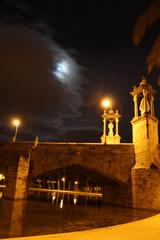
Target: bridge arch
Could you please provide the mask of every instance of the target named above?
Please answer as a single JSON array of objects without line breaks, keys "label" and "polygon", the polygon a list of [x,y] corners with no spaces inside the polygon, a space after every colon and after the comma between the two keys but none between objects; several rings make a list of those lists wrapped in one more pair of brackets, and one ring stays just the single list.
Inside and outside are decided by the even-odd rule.
[{"label": "bridge arch", "polygon": [[55,145],[39,145],[37,149],[33,152],[31,157],[32,171],[32,176],[35,177],[51,170],[55,170],[55,169],[68,167],[74,165],[79,165],[92,171],[99,173],[105,177],[111,179],[116,182],[127,183],[130,177],[131,169],[134,164],[134,146],[131,144],[109,145],[100,145],[96,144],[92,145],[82,144],[74,144],[66,145],[59,144]]},{"label": "bridge arch", "polygon": [[[103,174],[85,166],[78,164],[74,164],[72,165],[59,168],[50,169],[48,172],[44,172],[40,175],[36,176],[30,178],[30,187],[36,187],[47,188],[58,189],[58,183],[57,185],[58,180],[60,189],[63,189],[63,184],[62,180],[65,176],[65,190],[75,190],[75,182],[78,182],[78,191],[86,191],[97,192],[102,193],[102,201],[108,203],[116,204],[121,205],[131,206],[132,198],[131,187],[131,183],[130,179],[125,183],[112,179],[108,176],[103,175]],[[38,186],[37,182],[40,182],[40,185]]]}]

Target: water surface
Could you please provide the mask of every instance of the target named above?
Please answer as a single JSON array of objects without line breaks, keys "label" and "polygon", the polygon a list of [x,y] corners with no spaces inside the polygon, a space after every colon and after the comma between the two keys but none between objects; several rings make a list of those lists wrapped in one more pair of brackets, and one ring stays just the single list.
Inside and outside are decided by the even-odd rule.
[{"label": "water surface", "polygon": [[125,223],[152,216],[157,212],[151,211],[135,210],[128,208],[124,208],[110,205],[102,206],[76,205],[70,205],[64,204],[62,209],[59,204],[54,206],[51,202],[42,202],[27,200],[29,201],[23,201],[19,200],[15,201],[9,200],[0,200],[0,238],[9,237],[28,236],[33,235],[50,234],[66,232],[75,231],[85,230],[94,228],[103,227],[119,224]]}]

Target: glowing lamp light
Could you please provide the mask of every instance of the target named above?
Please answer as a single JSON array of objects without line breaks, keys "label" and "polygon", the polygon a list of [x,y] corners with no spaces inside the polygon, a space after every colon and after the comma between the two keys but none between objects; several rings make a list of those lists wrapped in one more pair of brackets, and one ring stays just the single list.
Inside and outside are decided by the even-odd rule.
[{"label": "glowing lamp light", "polygon": [[107,109],[111,104],[110,100],[106,99],[103,99],[101,103],[104,109],[104,112],[102,116],[103,120],[103,134],[101,138],[101,142],[104,144],[106,144],[106,135],[107,137],[106,128],[107,114]]},{"label": "glowing lamp light", "polygon": [[105,98],[102,102],[102,106],[105,108],[109,107],[111,104],[110,100],[106,99]]},{"label": "glowing lamp light", "polygon": [[0,174],[0,180],[4,180],[5,178],[5,177],[1,172]]},{"label": "glowing lamp light", "polygon": [[20,126],[20,120],[18,119],[13,119],[12,124],[16,127],[15,130],[15,134],[12,141],[15,142],[16,142],[16,140],[19,124]]},{"label": "glowing lamp light", "polygon": [[63,176],[62,181],[65,182],[65,177],[64,178]]},{"label": "glowing lamp light", "polygon": [[14,119],[12,122],[14,126],[20,125],[20,120],[18,119]]}]

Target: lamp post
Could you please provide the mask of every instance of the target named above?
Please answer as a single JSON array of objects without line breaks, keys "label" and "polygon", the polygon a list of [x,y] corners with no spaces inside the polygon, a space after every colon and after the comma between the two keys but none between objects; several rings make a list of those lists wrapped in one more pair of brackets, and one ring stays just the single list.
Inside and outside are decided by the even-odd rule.
[{"label": "lamp post", "polygon": [[107,109],[111,104],[109,100],[108,99],[104,99],[102,102],[102,105],[104,109],[104,111],[102,115],[103,121],[103,134],[101,138],[101,140],[102,144],[106,144],[106,127],[107,113],[106,111]]},{"label": "lamp post", "polygon": [[15,133],[12,140],[14,142],[16,142],[16,140],[19,124],[20,126],[20,120],[18,119],[14,119],[13,122],[12,122],[15,127]]},{"label": "lamp post", "polygon": [[65,177],[62,177],[63,186],[63,190],[65,190],[65,181],[66,181]]},{"label": "lamp post", "polygon": [[79,182],[77,181],[74,182],[75,186],[75,189],[73,190],[78,191],[78,186]]}]

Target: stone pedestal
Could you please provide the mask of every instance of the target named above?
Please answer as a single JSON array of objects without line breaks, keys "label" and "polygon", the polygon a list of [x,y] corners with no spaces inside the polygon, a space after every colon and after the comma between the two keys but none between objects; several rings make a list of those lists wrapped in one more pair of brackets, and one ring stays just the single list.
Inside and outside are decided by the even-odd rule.
[{"label": "stone pedestal", "polygon": [[102,135],[101,138],[101,142],[102,144],[106,144],[106,135]]},{"label": "stone pedestal", "polygon": [[20,161],[13,161],[13,163],[11,163],[8,169],[6,179],[7,177],[6,189],[3,196],[4,198],[13,199],[26,199],[27,197],[27,182],[29,171],[29,166],[28,159],[25,159],[22,155],[19,160]]},{"label": "stone pedestal", "polygon": [[135,168],[147,168],[147,169],[153,164],[159,168],[160,164],[158,153],[158,120],[153,116],[149,114],[147,114],[133,119],[131,123],[132,123],[133,142],[135,147],[135,157],[136,163],[134,167]]},{"label": "stone pedestal", "polygon": [[118,134],[117,136],[115,135],[113,136],[106,136],[106,144],[120,144],[120,140],[121,138]]}]

